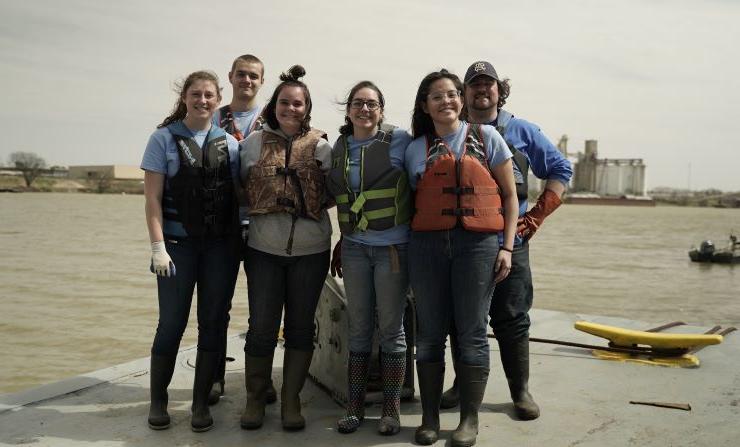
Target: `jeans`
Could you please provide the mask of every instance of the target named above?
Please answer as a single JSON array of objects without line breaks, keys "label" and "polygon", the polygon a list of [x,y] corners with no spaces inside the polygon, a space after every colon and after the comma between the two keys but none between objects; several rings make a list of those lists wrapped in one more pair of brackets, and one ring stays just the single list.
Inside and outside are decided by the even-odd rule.
[{"label": "jeans", "polygon": [[359,353],[366,353],[372,351],[372,341],[377,317],[380,346],[383,352],[388,353],[404,352],[406,348],[405,334],[403,326],[403,322],[408,286],[407,257],[407,244],[384,246],[371,246],[350,241],[345,239],[342,243],[342,251],[341,255],[349,321],[349,351]]},{"label": "jeans", "polygon": [[445,341],[453,321],[460,348],[460,361],[467,365],[488,367],[490,355],[487,334],[488,315],[494,284],[494,268],[498,250],[497,233],[484,233],[468,231],[461,227],[444,231],[412,232],[409,248],[409,269],[410,281],[417,307],[417,362],[444,362]]},{"label": "jeans", "polygon": [[152,348],[152,354],[167,356],[177,354],[182,336],[187,324],[194,290],[197,284],[198,350],[213,352],[219,351],[224,327],[223,316],[233,293],[233,281],[239,269],[238,251],[233,238],[203,238],[165,239],[166,249],[176,267],[176,275],[169,277],[157,276],[159,309],[159,320]]},{"label": "jeans", "polygon": [[533,300],[533,288],[531,272],[529,262],[529,254],[528,243],[524,241],[524,244],[515,248],[512,255],[512,268],[508,276],[501,282],[497,284],[493,294],[489,315],[491,319],[490,324],[496,336],[498,341],[512,341],[528,335],[530,324],[528,313],[532,306]]},{"label": "jeans", "polygon": [[315,328],[314,315],[329,267],[330,250],[319,253],[302,256],[277,256],[248,247],[246,252],[245,263],[247,270],[249,309],[249,326],[246,337],[245,351],[248,355],[262,357],[272,355],[277,344],[278,333],[284,308],[284,330],[285,348],[303,351],[312,351]]}]

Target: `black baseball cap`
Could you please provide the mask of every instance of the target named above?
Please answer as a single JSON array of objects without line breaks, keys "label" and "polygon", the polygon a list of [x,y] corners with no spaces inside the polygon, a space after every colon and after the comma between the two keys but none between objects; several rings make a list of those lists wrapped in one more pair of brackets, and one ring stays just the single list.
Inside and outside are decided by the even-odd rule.
[{"label": "black baseball cap", "polygon": [[471,82],[475,78],[481,75],[486,75],[497,81],[499,80],[498,76],[495,69],[489,62],[485,61],[477,61],[470,65],[466,72],[464,79],[464,83],[467,84]]}]

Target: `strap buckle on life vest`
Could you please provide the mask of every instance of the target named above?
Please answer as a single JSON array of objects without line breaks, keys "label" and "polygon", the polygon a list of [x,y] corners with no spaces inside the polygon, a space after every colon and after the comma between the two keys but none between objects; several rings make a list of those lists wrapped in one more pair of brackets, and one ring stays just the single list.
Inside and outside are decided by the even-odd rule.
[{"label": "strap buckle on life vest", "polygon": [[448,208],[442,210],[442,215],[451,216],[455,216],[459,217],[464,216],[472,216],[475,214],[475,210],[472,208]]},{"label": "strap buckle on life vest", "polygon": [[356,225],[358,229],[362,231],[366,231],[368,226],[369,222],[366,216],[363,215],[360,219]]},{"label": "strap buckle on life vest", "polygon": [[354,202],[350,208],[350,211],[356,214],[358,214],[366,202],[367,198],[363,191],[362,193],[358,194]]},{"label": "strap buckle on life vest", "polygon": [[296,175],[296,169],[292,168],[278,167],[276,170],[276,174],[290,176]]},{"label": "strap buckle on life vest", "polygon": [[295,208],[295,202],[292,200],[288,198],[284,197],[278,197],[277,199],[276,197],[276,202],[278,205],[287,207],[291,208]]},{"label": "strap buckle on life vest", "polygon": [[462,195],[463,194],[472,194],[475,192],[473,187],[443,187],[442,190],[443,193],[450,194]]}]

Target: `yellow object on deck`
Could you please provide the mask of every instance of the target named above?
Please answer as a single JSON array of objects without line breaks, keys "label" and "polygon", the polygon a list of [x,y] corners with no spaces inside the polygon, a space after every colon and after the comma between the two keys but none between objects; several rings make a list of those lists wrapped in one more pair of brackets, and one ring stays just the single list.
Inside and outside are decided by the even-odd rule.
[{"label": "yellow object on deck", "polygon": [[691,350],[703,346],[719,344],[723,341],[723,336],[716,334],[694,334],[664,333],[650,332],[626,329],[618,327],[583,321],[577,321],[574,326],[578,330],[600,337],[610,340],[614,346],[629,347],[637,345],[651,346],[654,349],[686,349]]},{"label": "yellow object on deck", "polygon": [[671,367],[695,368],[700,366],[700,362],[697,356],[692,354],[685,354],[678,356],[663,357],[652,355],[637,355],[625,353],[611,352],[600,350],[592,350],[592,354],[596,357],[601,359],[636,363],[648,365],[653,365]]}]

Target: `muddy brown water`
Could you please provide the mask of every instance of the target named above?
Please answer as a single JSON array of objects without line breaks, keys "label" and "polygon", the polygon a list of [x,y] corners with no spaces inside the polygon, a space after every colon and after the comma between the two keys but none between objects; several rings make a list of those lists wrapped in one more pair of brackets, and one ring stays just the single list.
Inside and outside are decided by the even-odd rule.
[{"label": "muddy brown water", "polygon": [[[30,193],[26,194],[0,194],[0,332],[0,393],[17,391],[148,355],[157,320],[155,277],[149,272],[149,246],[144,220],[144,196]],[[549,218],[531,243],[536,307],[576,313],[618,316],[660,323],[678,320],[701,325],[740,325],[740,266],[694,264],[688,260],[687,250],[707,237],[722,245],[731,229],[740,232],[740,209],[662,207],[651,208],[565,205]],[[247,320],[246,285],[243,273],[239,277],[232,315],[231,332],[244,332]],[[182,346],[194,345],[196,337],[194,309]]]}]

